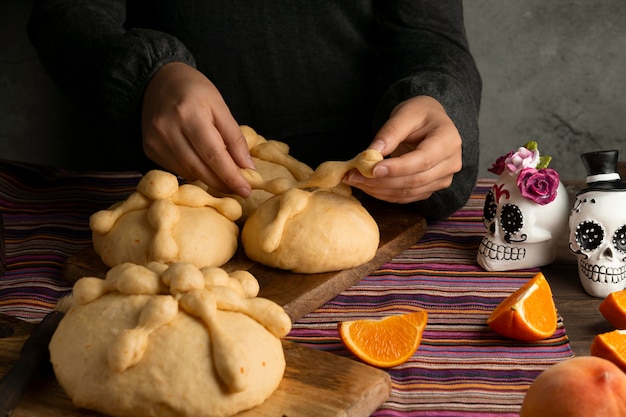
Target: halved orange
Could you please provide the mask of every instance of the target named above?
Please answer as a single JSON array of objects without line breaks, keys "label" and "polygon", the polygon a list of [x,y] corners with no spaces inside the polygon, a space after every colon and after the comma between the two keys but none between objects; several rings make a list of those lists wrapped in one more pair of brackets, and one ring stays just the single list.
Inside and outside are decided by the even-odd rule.
[{"label": "halved orange", "polygon": [[626,373],[626,330],[617,329],[612,331],[596,335],[590,347],[590,351],[591,355],[606,359],[614,363]]},{"label": "halved orange", "polygon": [[551,289],[544,275],[540,272],[500,303],[487,319],[487,324],[499,334],[512,339],[530,342],[541,340],[550,337],[555,333],[557,324],[557,315]]},{"label": "halved orange", "polygon": [[364,362],[380,368],[390,368],[406,362],[415,352],[421,342],[423,332],[427,322],[427,312],[421,308],[415,311],[385,317],[381,319],[367,319],[339,322],[338,327],[341,340],[348,350]]},{"label": "halved orange", "polygon": [[626,329],[626,290],[611,292],[599,305],[599,309],[602,315],[617,329]]}]

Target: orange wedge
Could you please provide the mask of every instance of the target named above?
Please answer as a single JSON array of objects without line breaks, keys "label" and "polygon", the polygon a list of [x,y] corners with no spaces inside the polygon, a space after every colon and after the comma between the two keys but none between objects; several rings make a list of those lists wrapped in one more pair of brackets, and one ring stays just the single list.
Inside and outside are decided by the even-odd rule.
[{"label": "orange wedge", "polygon": [[596,356],[611,361],[625,372],[626,372],[626,330],[618,330],[620,329],[596,335],[590,347],[590,352],[592,356]]},{"label": "orange wedge", "polygon": [[506,337],[518,340],[530,342],[546,339],[556,332],[557,318],[556,309],[549,284],[542,273],[538,273],[525,284],[500,303],[487,319],[487,323],[494,331]]},{"label": "orange wedge", "polygon": [[386,317],[377,320],[367,319],[339,322],[338,327],[341,340],[348,350],[364,362],[380,368],[390,368],[406,362],[415,352],[420,344],[423,332],[427,322],[427,312],[422,309],[415,311]]},{"label": "orange wedge", "polygon": [[599,309],[602,315],[617,329],[626,329],[626,290],[612,292],[603,300],[599,306]]}]

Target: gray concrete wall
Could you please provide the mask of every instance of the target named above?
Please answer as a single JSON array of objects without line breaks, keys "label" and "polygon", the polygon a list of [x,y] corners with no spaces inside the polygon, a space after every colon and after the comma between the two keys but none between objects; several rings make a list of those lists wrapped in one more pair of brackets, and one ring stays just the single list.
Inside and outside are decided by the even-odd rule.
[{"label": "gray concrete wall", "polygon": [[[622,0],[470,0],[465,2],[466,24],[471,46],[484,80],[483,103],[480,119],[481,135],[481,176],[492,176],[486,170],[498,156],[531,140],[538,140],[542,153],[553,157],[552,167],[558,170],[564,178],[582,179],[586,174],[578,156],[584,152],[602,149],[619,149],[626,158],[626,3]],[[90,161],[78,160],[73,151],[93,134],[44,73],[26,36],[24,28],[31,2],[23,0],[0,0],[0,158],[67,166],[90,166]]]},{"label": "gray concrete wall", "polygon": [[558,170],[563,178],[583,179],[586,174],[579,157],[581,153],[603,149],[619,149],[622,154],[621,159],[626,159],[626,5],[623,0],[471,0],[465,2],[466,22],[469,39],[484,81],[483,102],[480,119],[481,137],[481,165],[485,170],[501,154],[530,140],[538,140],[542,153],[553,157],[552,167]]}]

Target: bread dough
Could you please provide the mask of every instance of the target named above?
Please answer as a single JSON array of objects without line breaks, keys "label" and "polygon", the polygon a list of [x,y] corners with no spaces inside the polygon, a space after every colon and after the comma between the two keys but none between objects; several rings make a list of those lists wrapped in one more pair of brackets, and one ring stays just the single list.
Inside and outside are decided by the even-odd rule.
[{"label": "bread dough", "polygon": [[[205,184],[200,182],[196,182],[197,185],[213,195],[223,197],[229,197],[234,199],[242,206],[242,214],[239,220],[242,223],[265,201],[275,195],[262,189],[253,189],[249,197],[245,198],[235,194],[226,194],[210,188]],[[293,175],[287,168],[274,162],[264,160],[254,157],[252,157],[256,167],[255,173],[264,179],[271,180],[281,178],[287,179],[291,183],[298,182]]]},{"label": "bread dough", "polygon": [[262,205],[248,218],[242,230],[242,243],[246,253],[249,258],[266,265],[299,273],[317,273],[351,268],[370,261],[375,255],[379,245],[379,230],[376,222],[356,198],[323,190],[309,191],[292,188],[282,194],[273,197]]},{"label": "bread dough", "polygon": [[348,161],[329,161],[322,164],[307,178],[294,183],[282,178],[267,180],[247,169],[243,174],[254,187],[268,191],[276,195],[259,206],[246,221],[242,230],[242,244],[247,255],[251,259],[269,266],[301,273],[319,273],[351,268],[370,261],[376,254],[380,239],[378,225],[357,199],[351,195],[351,188],[342,183],[343,176],[352,169],[357,169],[364,175],[371,177],[373,168],[383,157],[378,151],[367,150]]},{"label": "bread dough", "polygon": [[57,380],[76,406],[99,411],[113,416],[204,417],[230,416],[259,404],[269,397],[283,379],[285,361],[280,338],[288,333],[291,327],[290,319],[281,307],[268,300],[256,297],[259,283],[248,273],[242,270],[230,275],[220,268],[204,268],[200,270],[191,264],[179,263],[169,265],[152,263],[145,266],[125,264],[111,268],[105,280],[84,277],[76,283],[74,290],[74,305],[61,321],[50,343],[50,357]]},{"label": "bread dough", "polygon": [[[280,179],[288,184],[292,184],[310,177],[313,172],[312,168],[289,155],[289,147],[286,143],[274,140],[268,140],[247,125],[240,126],[256,168],[253,173],[265,181]],[[243,210],[240,220],[244,221],[265,201],[275,194],[262,189],[252,189],[251,195],[246,198],[233,194],[225,194],[211,188],[200,182],[195,183],[213,195],[233,198],[239,202]]]},{"label": "bread dough", "polygon": [[142,264],[153,261],[166,263],[179,262],[189,262],[199,267],[210,266],[222,266],[234,255],[238,244],[239,228],[234,221],[241,217],[242,209],[235,199],[226,197],[222,198],[214,197],[198,186],[190,184],[178,185],[178,180],[174,175],[160,170],[154,170],[147,173],[140,181],[135,192],[126,200],[94,214],[90,218],[93,245],[95,250],[107,266],[111,267],[127,262]]}]

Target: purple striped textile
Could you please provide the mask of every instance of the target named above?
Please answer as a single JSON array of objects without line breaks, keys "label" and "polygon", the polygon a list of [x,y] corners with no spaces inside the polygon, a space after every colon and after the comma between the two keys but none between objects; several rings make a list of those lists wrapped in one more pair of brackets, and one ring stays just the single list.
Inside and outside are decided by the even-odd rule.
[{"label": "purple striped textile", "polygon": [[339,340],[337,322],[362,318],[376,318],[406,312],[415,307],[426,308],[429,317],[418,352],[406,363],[389,370],[392,380],[392,394],[374,415],[379,416],[461,417],[476,416],[517,416],[526,390],[539,373],[554,363],[574,356],[560,317],[556,334],[549,339],[536,343],[525,343],[509,340],[494,333],[486,324],[487,317],[500,302],[537,273],[537,269],[503,272],[485,272],[475,260],[484,229],[482,215],[484,198],[493,181],[481,179],[467,205],[448,220],[429,223],[426,234],[422,239],[375,272],[296,323],[288,339],[342,356],[353,358]]},{"label": "purple striped textile", "polygon": [[[550,339],[532,344],[515,342],[498,336],[486,326],[485,320],[498,303],[534,275],[536,269],[503,273],[484,272],[477,264],[475,258],[483,230],[481,219],[483,199],[492,182],[481,180],[467,205],[448,220],[430,223],[425,237],[371,275],[296,323],[287,339],[347,357],[351,357],[342,345],[337,332],[337,322],[345,320],[380,317],[404,312],[413,307],[424,307],[430,315],[418,352],[406,363],[388,371],[392,378],[392,395],[374,415],[383,416],[516,416],[525,391],[539,372],[556,362],[573,356],[561,320],[556,334]],[[134,189],[141,176],[134,172],[73,172],[23,163],[0,160],[0,207],[5,229],[7,270],[0,279],[0,312],[29,321],[39,321],[71,287],[62,279],[62,267],[66,257],[92,245],[88,221],[91,214],[126,198]]]},{"label": "purple striped textile", "polygon": [[91,234],[88,223],[89,216],[98,210],[106,208],[115,202],[125,199],[134,189],[140,178],[139,173],[80,173],[23,163],[0,160],[0,213],[3,217],[6,252],[7,270],[0,279],[0,312],[28,321],[38,321],[52,309],[57,299],[72,289],[62,277],[63,263],[67,257],[91,245]]}]

